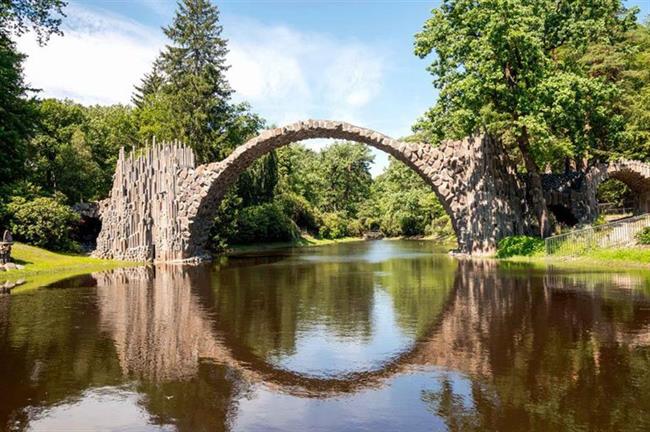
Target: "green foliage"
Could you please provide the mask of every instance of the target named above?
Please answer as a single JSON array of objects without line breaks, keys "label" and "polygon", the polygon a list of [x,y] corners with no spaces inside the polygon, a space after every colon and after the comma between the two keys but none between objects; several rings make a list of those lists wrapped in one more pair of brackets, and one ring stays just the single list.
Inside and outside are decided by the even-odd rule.
[{"label": "green foliage", "polygon": [[579,60],[580,64],[587,70],[589,76],[604,80],[616,86],[619,91],[614,107],[617,112],[624,119],[622,129],[615,139],[604,141],[597,151],[597,156],[602,159],[622,157],[634,159],[647,160],[650,148],[650,28],[646,25],[638,25],[626,33],[623,38],[614,43],[603,43],[593,44]]},{"label": "green foliage", "polygon": [[244,208],[240,213],[237,221],[238,227],[236,237],[229,240],[233,243],[242,244],[260,242],[277,242],[290,241],[298,238],[299,234],[297,228],[290,218],[286,216],[278,205],[273,203],[265,203]]},{"label": "green foliage", "polygon": [[544,200],[539,167],[561,163],[565,157],[579,159],[593,157],[594,149],[605,146],[608,141],[617,141],[623,125],[623,118],[615,107],[619,89],[604,77],[590,76],[577,59],[594,43],[612,44],[621,39],[625,31],[633,26],[636,10],[625,10],[620,0],[487,0],[483,1],[443,0],[416,37],[415,53],[422,58],[435,54],[429,69],[439,90],[437,102],[414,128],[433,142],[446,138],[460,138],[482,130],[501,138],[509,155],[518,155],[530,179],[529,203],[538,222],[540,233],[545,235],[550,231],[549,216]]},{"label": "green foliage", "polygon": [[17,197],[8,204],[8,210],[11,216],[11,222],[10,227],[16,238],[36,246],[54,250],[77,250],[76,246],[70,238],[70,233],[73,227],[79,220],[79,216],[67,206],[55,198],[41,197],[28,201],[21,197]]},{"label": "green foliage", "polygon": [[453,235],[449,226],[449,218],[431,188],[411,169],[391,157],[386,171],[376,178],[373,182],[369,199],[364,202],[359,215],[366,229],[371,230],[379,229],[386,235],[391,237],[406,236],[434,235],[441,238],[447,238]]},{"label": "green foliage", "polygon": [[320,236],[327,239],[336,239],[346,237],[353,234],[350,231],[351,220],[347,218],[343,212],[332,212],[322,214],[322,223],[319,232]]},{"label": "green foliage", "polygon": [[277,151],[278,157],[278,181],[277,188],[280,193],[291,193],[303,197],[314,206],[319,205],[319,200],[321,193],[323,178],[320,169],[319,154],[299,143],[288,146],[282,148]]},{"label": "green foliage", "polygon": [[275,191],[278,180],[278,159],[275,151],[272,151],[254,162],[251,167],[239,176],[237,183],[237,194],[242,198],[244,206],[266,203],[272,201],[275,194]]},{"label": "green foliage", "polygon": [[41,44],[47,41],[51,34],[62,34],[59,28],[61,23],[61,17],[65,15],[61,12],[67,3],[61,0],[11,0],[0,2],[0,35],[6,37],[13,35],[20,36],[31,29],[35,32],[37,39]]},{"label": "green foliage", "polygon": [[638,243],[644,245],[650,245],[650,227],[646,227],[637,233],[635,237]]},{"label": "green foliage", "polygon": [[438,102],[418,124],[417,129],[425,131],[434,139],[465,136],[483,127],[522,149],[533,153],[538,164],[555,161],[557,156],[582,156],[600,137],[595,134],[606,130],[620,118],[610,108],[610,99],[616,92],[605,80],[587,76],[576,64],[574,56],[583,52],[594,42],[612,43],[633,23],[635,11],[626,11],[619,0],[608,0],[595,3],[590,0],[493,0],[478,2],[462,0],[444,0],[425,24],[423,31],[416,36],[416,54],[424,58],[433,52],[437,54],[429,68],[440,91]]},{"label": "green foliage", "polygon": [[322,177],[320,203],[320,208],[328,212],[342,212],[347,216],[356,216],[360,203],[368,197],[372,180],[370,168],[373,158],[371,153],[367,146],[358,143],[342,142],[336,142],[322,151],[319,160],[319,172]]},{"label": "green foliage", "polygon": [[597,199],[599,203],[605,203],[610,204],[614,207],[618,208],[629,207],[633,206],[634,198],[633,194],[629,187],[619,180],[613,179],[609,179],[599,185],[597,192]]},{"label": "green foliage", "polygon": [[0,165],[0,187],[20,178],[24,174],[23,169],[26,158],[26,142],[32,134],[36,121],[36,114],[32,100],[26,97],[27,88],[22,75],[22,63],[25,57],[16,51],[15,43],[9,38],[0,34]]},{"label": "green foliage", "polygon": [[283,214],[287,215],[299,228],[307,230],[313,233],[317,232],[320,220],[320,217],[317,211],[307,199],[300,195],[288,192],[278,195],[275,199],[282,210]]},{"label": "green foliage", "polygon": [[526,236],[511,236],[502,239],[498,244],[497,249],[497,258],[506,258],[516,256],[533,256],[544,252],[544,242],[541,238]]},{"label": "green foliage", "polygon": [[136,121],[132,109],[121,105],[88,108],[70,101],[61,101],[47,98],[36,105],[39,118],[38,127],[33,137],[28,143],[27,148],[30,162],[25,174],[26,179],[41,188],[44,193],[51,194],[59,192],[66,196],[69,203],[104,198],[110,189],[118,153],[120,147],[133,148],[137,143],[137,130]]},{"label": "green foliage", "polygon": [[236,147],[258,133],[264,126],[264,121],[258,116],[251,113],[246,103],[234,104],[230,101],[232,92],[225,75],[228,68],[226,64],[227,41],[221,37],[222,27],[219,23],[219,11],[209,0],[183,0],[178,3],[178,8],[171,25],[162,29],[170,41],[153,65],[152,71],[144,76],[140,85],[136,86],[132,99],[137,108],[136,113],[139,123],[139,136],[141,141],[148,142],[155,137],[159,140],[179,140],[193,149],[200,163],[222,159]]}]

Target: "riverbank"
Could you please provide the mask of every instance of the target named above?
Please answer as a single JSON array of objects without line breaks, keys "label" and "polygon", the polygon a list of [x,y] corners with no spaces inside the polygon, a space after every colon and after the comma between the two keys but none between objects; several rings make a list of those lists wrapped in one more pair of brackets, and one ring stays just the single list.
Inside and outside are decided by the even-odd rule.
[{"label": "riverbank", "polygon": [[579,256],[547,255],[521,256],[516,256],[500,259],[500,261],[507,262],[529,263],[543,265],[550,265],[566,267],[588,267],[596,269],[608,270],[627,269],[650,269],[650,248],[645,248],[635,247],[633,248],[623,248],[601,249],[587,252],[583,255]]},{"label": "riverbank", "polygon": [[27,281],[18,288],[22,291],[31,287],[43,286],[65,278],[83,274],[123,267],[141,265],[138,263],[113,260],[105,260],[81,255],[58,253],[20,243],[15,243],[12,249],[12,261],[25,267],[0,273],[0,282],[22,280]]},{"label": "riverbank", "polygon": [[255,243],[243,245],[231,245],[222,255],[236,255],[248,253],[252,253],[285,248],[300,247],[322,246],[340,243],[345,243],[361,241],[365,241],[365,239],[361,237],[346,237],[338,239],[321,239],[308,235],[303,234],[300,238],[294,241],[286,242],[262,243]]},{"label": "riverbank", "polygon": [[222,255],[235,255],[248,253],[252,253],[285,248],[323,246],[341,243],[360,242],[364,241],[395,240],[413,240],[432,241],[439,242],[440,245],[451,250],[456,247],[455,239],[453,242],[448,239],[442,240],[438,237],[431,236],[423,237],[385,237],[380,239],[374,240],[361,237],[347,237],[336,239],[320,239],[304,233],[299,239],[291,242],[257,243],[242,245],[233,245]]}]

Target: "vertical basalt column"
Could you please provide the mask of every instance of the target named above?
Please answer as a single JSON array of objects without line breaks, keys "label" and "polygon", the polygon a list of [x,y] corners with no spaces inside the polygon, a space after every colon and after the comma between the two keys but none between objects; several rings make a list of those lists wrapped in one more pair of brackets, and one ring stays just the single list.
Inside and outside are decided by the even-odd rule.
[{"label": "vertical basalt column", "polygon": [[176,142],[169,144],[158,144],[154,142],[152,146],[145,149],[138,154],[132,152],[127,156],[122,148],[119,154],[113,186],[109,198],[101,203],[100,210],[102,229],[97,240],[97,247],[94,253],[96,257],[138,261],[171,260],[182,258],[182,241],[177,217],[179,181],[178,173],[182,170],[194,170],[194,156],[190,149]]}]

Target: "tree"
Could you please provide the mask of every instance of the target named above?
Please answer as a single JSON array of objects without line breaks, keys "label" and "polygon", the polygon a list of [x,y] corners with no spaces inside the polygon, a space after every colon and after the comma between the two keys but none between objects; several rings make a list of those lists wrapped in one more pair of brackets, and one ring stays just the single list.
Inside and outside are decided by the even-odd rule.
[{"label": "tree", "polygon": [[289,193],[298,195],[304,197],[307,201],[313,205],[319,205],[320,192],[322,180],[320,176],[319,154],[301,144],[297,143],[282,148],[278,150],[278,170],[279,174],[278,183],[278,189],[280,193]]},{"label": "tree", "polygon": [[447,239],[454,236],[449,218],[430,186],[425,183],[411,168],[391,157],[387,169],[373,181],[369,199],[363,204],[359,213],[360,218],[367,229],[378,230],[389,236],[408,236],[434,234],[440,238]]},{"label": "tree", "polygon": [[160,70],[159,60],[156,60],[153,65],[152,70],[150,73],[145,74],[139,86],[135,86],[135,91],[131,99],[131,100],[136,107],[142,109],[146,102],[148,96],[157,94],[162,90],[165,80]]},{"label": "tree", "polygon": [[98,169],[93,162],[86,140],[86,132],[87,120],[85,111],[83,107],[70,101],[60,101],[53,99],[47,99],[37,104],[39,120],[38,128],[36,133],[29,143],[28,154],[27,178],[34,184],[39,186],[43,192],[50,195],[60,191],[73,202],[84,198],[88,199],[93,193],[93,178],[89,172],[97,173]]},{"label": "tree", "polygon": [[199,161],[204,162],[224,157],[227,145],[222,142],[233,119],[233,109],[229,102],[232,91],[226,79],[225,74],[228,68],[226,64],[227,41],[221,37],[222,27],[219,23],[219,13],[217,7],[211,4],[209,0],[182,0],[171,25],[163,29],[166,36],[171,40],[171,44],[166,46],[160,57],[160,69],[166,80],[163,91],[171,96],[170,105],[173,115],[175,136],[194,149]]},{"label": "tree", "polygon": [[28,31],[30,27],[34,30],[40,43],[46,42],[51,33],[60,34],[59,30],[64,2],[60,0],[11,0],[0,2],[0,155],[0,187],[4,187],[22,176],[26,154],[26,142],[33,133],[36,120],[33,100],[29,99],[27,94],[31,89],[24,82],[22,64],[25,56],[18,52],[11,36],[18,36]]},{"label": "tree", "polygon": [[112,187],[113,177],[120,148],[124,147],[128,151],[135,148],[140,144],[137,120],[134,108],[119,104],[108,106],[93,106],[84,109],[85,115],[85,139],[92,159],[99,169],[98,176],[92,180],[95,190],[93,198],[102,198],[106,196]]},{"label": "tree", "polygon": [[8,206],[11,217],[11,231],[21,240],[37,246],[58,250],[74,250],[75,246],[70,237],[73,225],[79,221],[79,215],[55,198],[41,197],[28,201],[21,197],[16,197]]},{"label": "tree", "polygon": [[619,91],[615,101],[615,109],[621,119],[621,134],[605,141],[594,151],[603,160],[620,157],[642,160],[647,160],[650,154],[650,27],[646,25],[637,25],[625,34],[618,43],[610,44],[601,43],[592,45],[579,60],[590,77],[597,79],[603,79],[616,86]]},{"label": "tree", "polygon": [[30,27],[36,34],[38,42],[42,44],[46,42],[51,34],[63,34],[60,30],[61,19],[64,15],[63,10],[67,3],[61,0],[5,0],[0,3],[0,33],[6,37],[13,35],[19,36],[28,31]]},{"label": "tree", "polygon": [[604,80],[588,77],[576,63],[575,56],[585,52],[589,45],[597,42],[614,43],[634,21],[636,10],[626,10],[618,0],[487,0],[478,2],[470,0],[444,0],[425,24],[422,32],[416,35],[415,53],[423,58],[435,51],[436,56],[428,70],[435,76],[434,84],[440,90],[437,104],[416,124],[416,130],[426,132],[432,140],[461,137],[482,130],[500,137],[506,146],[517,149],[530,179],[530,199],[542,236],[550,232],[550,224],[541,186],[540,166],[563,155],[579,159],[590,156],[589,149],[599,140],[605,139],[601,133],[614,133],[620,119],[611,110],[611,100],[616,90]]},{"label": "tree", "polygon": [[367,146],[358,143],[342,142],[336,142],[322,151],[320,155],[320,165],[319,170],[322,180],[321,200],[320,207],[327,212],[343,212],[349,217],[355,217],[360,203],[368,197],[372,180],[370,172],[370,165],[374,159]]},{"label": "tree", "polygon": [[14,42],[4,35],[0,35],[0,90],[0,140],[0,188],[22,177],[26,154],[26,141],[32,135],[36,120],[33,100],[27,98],[28,88],[23,80],[22,65],[25,56],[16,51]]}]

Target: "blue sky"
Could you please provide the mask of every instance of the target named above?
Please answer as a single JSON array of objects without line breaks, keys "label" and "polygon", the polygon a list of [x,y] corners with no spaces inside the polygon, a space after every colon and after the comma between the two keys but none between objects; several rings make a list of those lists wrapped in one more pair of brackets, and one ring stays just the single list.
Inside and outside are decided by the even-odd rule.
[{"label": "blue sky", "polygon": [[[413,0],[374,1],[352,0],[234,0],[214,1],[220,9],[225,38],[229,38],[229,78],[236,91],[238,100],[245,100],[270,123],[278,125],[309,118],[343,120],[374,129],[396,138],[409,134],[412,123],[435,102],[435,92],[426,68],[428,62],[413,55],[413,37],[438,2]],[[19,39],[18,48],[30,55],[25,65],[26,76],[32,85],[43,90],[42,96],[67,97],[85,104],[128,103],[131,92],[166,41],[160,27],[171,23],[176,2],[165,0],[106,0],[78,1],[70,0],[64,25],[65,37],[54,37],[46,47],[39,47],[30,34]],[[374,175],[386,166],[387,156],[375,151]],[[650,0],[626,2],[641,7],[643,18],[650,13]],[[318,140],[311,145],[320,149],[326,142]]]}]

